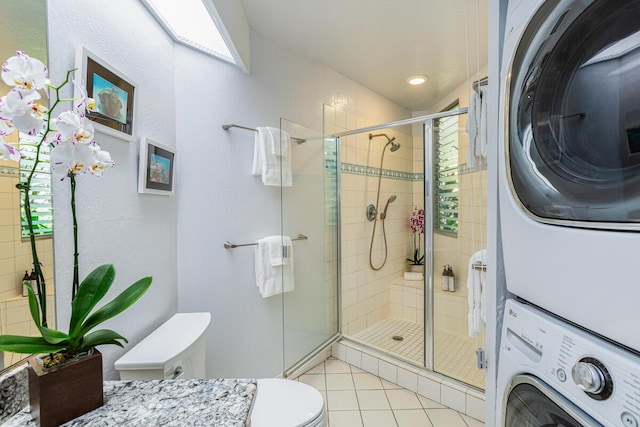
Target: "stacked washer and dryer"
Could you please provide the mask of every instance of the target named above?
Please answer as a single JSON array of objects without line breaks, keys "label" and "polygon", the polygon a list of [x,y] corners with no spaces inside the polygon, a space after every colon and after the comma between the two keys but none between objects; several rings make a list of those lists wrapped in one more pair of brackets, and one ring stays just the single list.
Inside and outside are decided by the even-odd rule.
[{"label": "stacked washer and dryer", "polygon": [[510,296],[505,306],[498,361],[497,417],[503,427],[582,426],[640,426],[640,0],[509,0],[507,13],[500,84],[499,141],[499,204],[506,285]]}]

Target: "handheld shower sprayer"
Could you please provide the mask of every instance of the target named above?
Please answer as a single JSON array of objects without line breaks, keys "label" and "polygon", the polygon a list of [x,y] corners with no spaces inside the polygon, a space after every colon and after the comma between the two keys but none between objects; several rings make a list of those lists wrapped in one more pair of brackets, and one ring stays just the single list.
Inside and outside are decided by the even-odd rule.
[{"label": "handheld shower sprayer", "polygon": [[[394,202],[397,197],[395,194],[389,197],[383,211],[378,215],[381,182],[384,159],[386,148],[391,145],[390,151],[393,152],[397,151],[400,147],[399,143],[394,142],[396,138],[390,138],[384,133],[374,135],[370,133],[369,138],[370,142],[374,137],[384,136],[387,141],[382,151],[380,159],[380,166],[378,176],[378,181],[376,203],[375,205],[371,204],[367,207],[367,218],[369,221],[373,221],[373,227],[369,252],[369,263],[371,268],[375,271],[382,269],[386,262],[388,253],[387,241],[385,227],[385,221],[389,204]],[[378,216],[381,221],[383,242],[384,242],[383,251],[383,260],[379,266],[375,266],[373,262],[373,248]]]},{"label": "handheld shower sprayer", "polygon": [[398,197],[394,194],[395,195],[390,196],[387,202],[383,211],[380,215],[380,219],[382,220],[386,219],[387,213],[388,208],[390,203],[393,203],[397,198]]}]

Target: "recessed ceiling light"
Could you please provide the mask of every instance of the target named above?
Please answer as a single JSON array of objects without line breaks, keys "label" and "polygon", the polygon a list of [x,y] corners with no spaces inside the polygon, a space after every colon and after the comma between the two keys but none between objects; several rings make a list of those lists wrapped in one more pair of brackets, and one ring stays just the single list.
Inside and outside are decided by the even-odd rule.
[{"label": "recessed ceiling light", "polygon": [[407,82],[412,85],[420,85],[425,83],[428,79],[429,78],[425,75],[415,75],[408,78],[407,77]]}]

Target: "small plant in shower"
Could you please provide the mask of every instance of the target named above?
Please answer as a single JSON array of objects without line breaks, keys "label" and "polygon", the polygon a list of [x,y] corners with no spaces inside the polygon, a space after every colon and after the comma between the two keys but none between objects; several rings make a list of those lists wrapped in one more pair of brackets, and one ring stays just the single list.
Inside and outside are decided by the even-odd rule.
[{"label": "small plant in shower", "polygon": [[412,214],[410,218],[410,227],[412,232],[413,238],[413,257],[406,259],[413,265],[422,265],[424,262],[424,254],[421,255],[421,239],[420,235],[424,233],[424,209],[419,209],[415,207]]}]

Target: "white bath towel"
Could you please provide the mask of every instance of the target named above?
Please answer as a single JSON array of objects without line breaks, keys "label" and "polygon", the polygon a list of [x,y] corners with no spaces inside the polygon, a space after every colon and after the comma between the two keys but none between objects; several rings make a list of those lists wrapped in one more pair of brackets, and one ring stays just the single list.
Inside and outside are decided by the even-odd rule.
[{"label": "white bath towel", "polygon": [[263,184],[267,186],[292,186],[291,157],[291,143],[289,135],[285,132],[277,128],[269,127],[258,127],[254,141],[254,155],[252,169],[252,174],[255,176],[261,175]]},{"label": "white bath towel", "polygon": [[257,246],[255,252],[255,262],[256,284],[262,297],[265,298],[285,292],[289,292],[294,290],[293,258],[292,246],[290,237],[286,236],[269,236],[257,241]]},{"label": "white bath towel", "polygon": [[473,268],[474,264],[478,262],[486,265],[486,249],[483,249],[473,254],[469,261],[467,284],[468,292],[468,305],[469,309],[468,318],[468,332],[470,337],[473,337],[484,330],[486,318],[485,313],[485,294],[486,272],[481,270],[477,270]]}]

